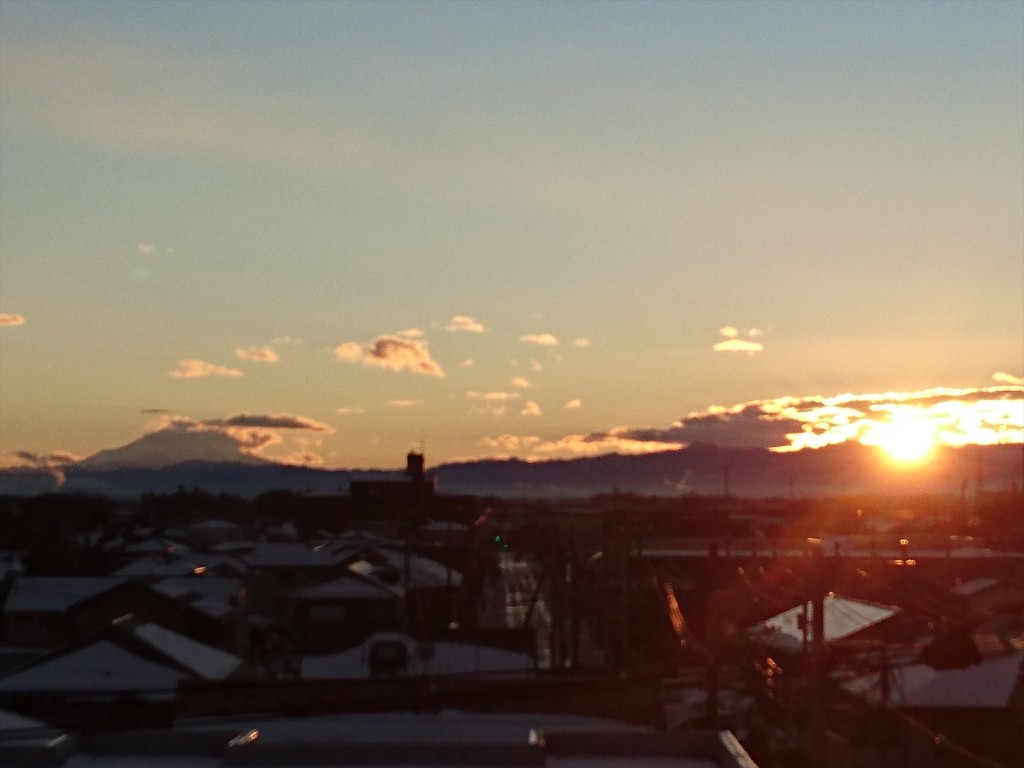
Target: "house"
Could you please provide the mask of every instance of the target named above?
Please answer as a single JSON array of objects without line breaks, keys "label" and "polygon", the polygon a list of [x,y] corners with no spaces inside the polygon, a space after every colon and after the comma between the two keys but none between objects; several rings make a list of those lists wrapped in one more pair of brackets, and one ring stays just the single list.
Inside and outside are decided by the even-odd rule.
[{"label": "house", "polygon": [[403,592],[401,587],[383,583],[369,576],[362,576],[354,572],[349,572],[339,578],[297,591],[294,598],[294,622],[299,640],[299,651],[321,653],[348,647],[363,640],[368,635],[376,631],[398,628],[402,619]]},{"label": "house", "polygon": [[139,604],[139,592],[132,587],[126,587],[124,580],[112,577],[59,577],[19,575],[13,582],[3,609],[2,638],[7,644],[23,646],[53,647],[70,641],[109,623],[113,619],[130,611]]},{"label": "house", "polygon": [[532,676],[536,667],[535,658],[529,654],[497,648],[451,641],[418,641],[403,633],[385,632],[374,634],[359,646],[331,655],[305,657],[301,664],[302,679],[364,679],[372,677],[440,676],[449,675],[506,676]]},{"label": "house", "polygon": [[983,577],[978,577],[958,583],[948,591],[953,603],[963,617],[969,621],[986,619],[998,614],[1012,612],[1019,614],[1024,606],[1024,588],[1012,582]]},{"label": "house", "polygon": [[[1016,765],[1024,747],[1024,649],[962,668],[936,669],[925,664],[915,664],[876,671],[853,678],[840,686],[840,693],[870,707],[881,707],[894,713],[891,722],[904,734],[892,740],[899,749],[909,752],[902,764],[912,768],[923,768],[952,755],[952,750],[942,749],[945,742],[993,760]],[[854,734],[853,743],[864,743],[860,734]],[[922,734],[928,737],[921,743]]]},{"label": "house", "polygon": [[[878,632],[879,627],[897,615],[900,608],[830,594],[824,597],[824,641],[826,645],[866,638],[869,634]],[[748,629],[746,633],[751,640],[775,651],[793,655],[800,655],[807,651],[812,638],[813,616],[813,602],[799,605],[761,622]]]},{"label": "house", "polygon": [[0,678],[0,705],[56,724],[92,726],[124,726],[165,722],[173,713],[173,703],[178,683],[185,679],[224,680],[247,672],[241,659],[157,624],[126,620],[112,624],[103,630],[30,661],[27,665]]},{"label": "house", "polygon": [[224,639],[218,622],[210,622],[192,607],[151,589],[144,584],[114,577],[74,577],[20,576],[15,581],[3,609],[2,639],[7,645],[54,648],[77,641],[104,628],[116,619],[131,615],[141,621],[158,621],[175,630],[193,629],[203,641],[221,644]]}]

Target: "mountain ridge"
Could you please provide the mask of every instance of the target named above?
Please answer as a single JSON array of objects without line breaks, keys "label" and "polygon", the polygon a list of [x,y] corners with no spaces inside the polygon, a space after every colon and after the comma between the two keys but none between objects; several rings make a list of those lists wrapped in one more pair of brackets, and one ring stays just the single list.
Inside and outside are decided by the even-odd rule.
[{"label": "mountain ridge", "polygon": [[[976,485],[980,464],[982,488],[999,491],[1024,484],[1024,444],[938,448],[931,460],[916,467],[897,467],[886,462],[875,449],[855,443],[782,453],[760,448],[722,448],[707,443],[663,452],[634,455],[613,454],[531,462],[515,458],[487,459],[441,464],[430,469],[442,493],[545,498],[581,497],[616,491],[657,495],[732,495],[750,497],[817,496],[862,493],[902,494],[932,492],[956,494]],[[17,469],[0,470],[0,494],[27,495],[54,491],[82,492],[129,498],[148,493],[172,492],[182,487],[252,497],[273,489],[313,494],[346,494],[352,478],[401,479],[402,470],[334,469],[290,465],[267,461],[213,461],[190,459],[158,467],[106,467],[87,460],[55,470]]]}]

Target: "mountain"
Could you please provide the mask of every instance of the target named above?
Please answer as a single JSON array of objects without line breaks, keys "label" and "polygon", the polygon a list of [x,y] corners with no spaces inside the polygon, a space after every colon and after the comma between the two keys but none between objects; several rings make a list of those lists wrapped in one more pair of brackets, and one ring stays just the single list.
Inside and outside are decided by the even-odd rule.
[{"label": "mountain", "polygon": [[[760,448],[723,448],[697,442],[688,448],[645,455],[611,455],[555,461],[488,460],[442,465],[430,469],[442,493],[538,498],[582,497],[614,491],[655,495],[715,495],[726,493],[742,497],[833,496],[862,493],[897,495],[928,493],[960,494],[965,488],[974,489],[979,477],[984,490],[1004,490],[1024,483],[1024,445],[978,446],[939,449],[930,461],[916,468],[898,468],[884,461],[875,449],[853,443],[791,453],[774,453]],[[252,497],[275,488],[315,494],[346,493],[352,477],[397,478],[401,473],[384,471],[360,472],[290,466],[246,457],[239,461],[236,443],[232,461],[187,461],[168,465],[135,467],[125,466],[126,459],[151,460],[154,445],[143,438],[118,450],[101,453],[63,469],[63,484],[56,473],[32,470],[0,470],[0,494],[32,495],[57,490],[132,498],[148,492],[167,493],[182,487]],[[211,452],[224,447],[211,441]]]},{"label": "mountain", "polygon": [[237,441],[220,431],[186,431],[175,429],[161,429],[147,434],[121,447],[100,451],[77,463],[77,468],[94,471],[105,471],[128,468],[141,469],[158,469],[186,462],[230,463],[248,465],[265,465],[271,462],[241,452]]}]

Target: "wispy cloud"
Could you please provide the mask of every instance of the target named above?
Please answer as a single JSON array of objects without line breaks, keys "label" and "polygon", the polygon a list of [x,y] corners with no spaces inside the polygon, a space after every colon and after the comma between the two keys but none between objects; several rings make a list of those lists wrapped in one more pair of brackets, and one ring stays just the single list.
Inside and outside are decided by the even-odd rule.
[{"label": "wispy cloud", "polygon": [[387,405],[390,407],[403,409],[417,407],[423,405],[423,400],[417,399],[394,399],[388,401]]},{"label": "wispy cloud", "polygon": [[474,360],[471,358],[465,358],[459,365],[464,368],[469,368],[474,366]]},{"label": "wispy cloud", "polygon": [[1024,377],[1018,376],[1003,372],[996,372],[992,377],[994,381],[1006,384],[1020,386],[1024,386]]},{"label": "wispy cloud", "polygon": [[569,401],[565,403],[564,408],[569,409],[580,409],[582,406],[582,401],[577,398]]},{"label": "wispy cloud", "polygon": [[[719,329],[719,334],[726,339],[713,345],[712,349],[717,352],[746,353],[750,355],[764,351],[762,343],[740,338],[740,332],[735,326],[724,326]],[[757,328],[752,328],[747,332],[748,337],[753,338],[762,336],[764,332]]]},{"label": "wispy cloud", "polygon": [[25,317],[19,314],[9,313],[0,313],[0,327],[12,327],[24,325],[26,321]]},{"label": "wispy cloud", "polygon": [[365,409],[361,407],[341,407],[336,410],[336,413],[343,416],[354,415],[359,415],[365,413]]},{"label": "wispy cloud", "polygon": [[150,255],[156,252],[157,245],[153,243],[139,243],[136,247],[137,252],[142,255]]},{"label": "wispy cloud", "polygon": [[527,334],[519,337],[519,341],[534,344],[541,346],[557,346],[559,343],[558,339],[553,335],[549,333],[542,333],[540,334]]},{"label": "wispy cloud", "polygon": [[235,355],[240,359],[253,362],[274,363],[279,362],[280,358],[276,351],[271,346],[265,346],[261,347],[249,347],[239,348],[235,350]]},{"label": "wispy cloud", "polygon": [[588,348],[592,346],[592,343],[590,339],[586,337],[579,337],[573,340],[574,345],[579,348]]},{"label": "wispy cloud", "polygon": [[530,451],[542,442],[542,438],[535,435],[528,435],[524,436],[509,434],[505,434],[494,437],[485,437],[478,441],[480,445],[490,450],[500,452],[500,456],[505,457],[525,451]]},{"label": "wispy cloud", "polygon": [[406,370],[415,373],[443,378],[445,373],[439,364],[431,358],[426,340],[405,339],[394,336],[381,336],[365,346],[355,342],[346,342],[335,348],[334,353],[339,360],[347,362],[360,362],[366,366],[385,368],[396,372]]},{"label": "wispy cloud", "polygon": [[717,343],[713,346],[713,350],[717,352],[738,352],[751,354],[761,352],[765,349],[761,343],[746,340],[737,338],[732,338]]},{"label": "wispy cloud", "polygon": [[532,387],[532,383],[524,377],[518,376],[513,378],[511,382],[512,386],[519,388],[526,389]]},{"label": "wispy cloud", "polygon": [[332,434],[336,431],[327,424],[307,417],[285,413],[274,414],[238,414],[223,418],[203,420],[194,423],[204,427],[228,428],[237,427],[251,427],[273,429],[302,430]]},{"label": "wispy cloud", "polygon": [[531,400],[532,401],[527,401],[520,413],[523,416],[542,416],[542,410],[536,402]]},{"label": "wispy cloud", "polygon": [[446,326],[446,330],[453,332],[460,332],[483,333],[487,330],[484,325],[470,316],[456,315],[449,320]]},{"label": "wispy cloud", "polygon": [[178,361],[178,368],[168,374],[173,378],[183,378],[187,379],[213,376],[220,377],[240,377],[244,375],[241,371],[196,359],[183,359]]},{"label": "wispy cloud", "polygon": [[411,327],[396,332],[395,335],[407,339],[419,339],[424,337],[424,333],[420,328]]},{"label": "wispy cloud", "polygon": [[628,454],[632,455],[678,449],[676,444],[630,438],[625,427],[619,427],[607,433],[597,433],[590,435],[570,435],[557,439],[544,439],[535,435],[523,435],[505,434],[495,437],[486,437],[479,441],[480,445],[495,452],[496,457],[508,458],[513,456],[529,461],[566,457],[594,456],[611,453]]},{"label": "wispy cloud", "polygon": [[495,402],[507,401],[517,399],[521,396],[518,392],[493,391],[489,392],[467,391],[466,398]]}]

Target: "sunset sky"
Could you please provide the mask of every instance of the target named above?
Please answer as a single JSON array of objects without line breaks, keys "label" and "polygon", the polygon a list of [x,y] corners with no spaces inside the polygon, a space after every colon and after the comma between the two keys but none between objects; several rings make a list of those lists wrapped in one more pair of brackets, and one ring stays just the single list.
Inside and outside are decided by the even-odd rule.
[{"label": "sunset sky", "polygon": [[538,458],[674,447],[696,441],[796,449],[855,439],[878,444],[892,426],[947,443],[1024,442],[1024,8],[1021,2],[318,3],[0,2],[0,464],[62,463],[164,429],[188,439],[218,431],[241,449],[267,458],[335,467],[394,467],[422,440],[430,463],[494,455]]}]

